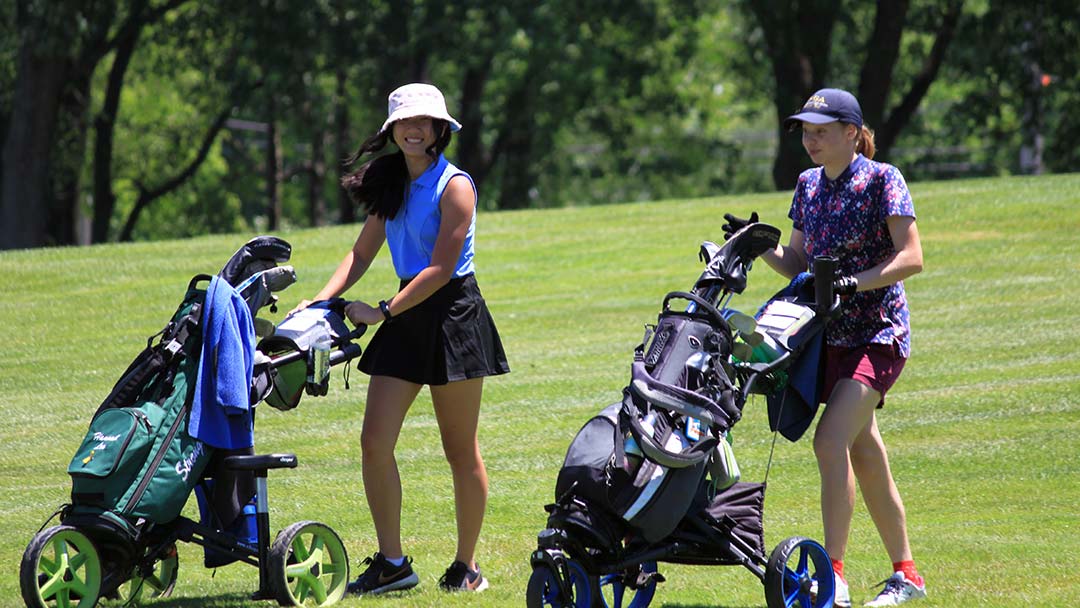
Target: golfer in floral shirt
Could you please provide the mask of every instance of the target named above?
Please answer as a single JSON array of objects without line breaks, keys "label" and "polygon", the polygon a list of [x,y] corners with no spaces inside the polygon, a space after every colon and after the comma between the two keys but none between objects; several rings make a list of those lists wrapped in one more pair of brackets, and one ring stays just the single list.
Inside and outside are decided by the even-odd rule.
[{"label": "golfer in floral shirt", "polygon": [[[891,165],[875,162],[859,153],[835,180],[826,178],[824,167],[808,170],[800,176],[790,213],[794,230],[802,231],[806,260],[812,260],[818,256],[830,256],[838,259],[837,273],[849,276],[878,265],[895,253],[887,221],[889,217],[910,218],[913,225],[915,216],[912,200],[900,171]],[[910,356],[909,314],[903,283],[898,281],[885,287],[858,291],[844,301],[842,316],[829,326],[828,344],[849,348],[871,344],[896,345],[902,359]]]},{"label": "golfer in floral shirt", "polygon": [[[822,89],[809,98],[801,110],[784,121],[790,129],[801,131],[803,145],[816,167],[800,174],[789,216],[794,224],[788,243],[762,256],[771,267],[789,279],[806,270],[815,256],[832,256],[838,260],[838,277],[833,286],[843,299],[841,317],[829,325],[826,338],[823,401],[827,404],[814,432],[814,448],[821,479],[821,503],[826,549],[833,561],[836,607],[851,607],[850,591],[843,573],[843,561],[853,518],[856,482],[893,565],[882,591],[866,606],[893,606],[926,596],[925,582],[915,567],[908,539],[905,510],[889,468],[886,449],[878,430],[876,412],[884,403],[885,395],[900,374],[911,352],[909,316],[903,280],[922,270],[922,251],[911,197],[899,169],[873,160],[873,134],[863,123],[861,109],[854,95],[838,89]],[[724,230],[733,230],[758,219],[754,213],[748,221],[730,216]]]}]

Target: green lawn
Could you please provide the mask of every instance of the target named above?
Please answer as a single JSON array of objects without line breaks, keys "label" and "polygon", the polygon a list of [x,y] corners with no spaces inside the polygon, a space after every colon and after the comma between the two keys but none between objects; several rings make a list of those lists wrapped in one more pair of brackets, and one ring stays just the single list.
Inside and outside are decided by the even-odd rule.
[{"label": "green lawn", "polygon": [[[927,269],[907,282],[914,324],[913,357],[879,419],[908,513],[912,546],[931,595],[923,606],[1061,606],[1080,588],[1073,557],[1080,544],[1080,326],[1080,260],[1080,174],[912,184]],[[398,452],[404,482],[406,547],[422,580],[419,589],[389,598],[344,600],[344,606],[522,606],[529,561],[566,447],[585,419],[620,396],[644,323],[653,322],[665,292],[689,288],[700,272],[697,250],[701,240],[720,240],[722,214],[756,211],[788,232],[788,193],[554,210],[484,213],[478,218],[478,278],[501,331],[514,372],[488,381],[480,435],[491,481],[490,505],[478,558],[493,587],[477,597],[438,593],[435,582],[454,555],[452,488],[426,392],[408,416]],[[249,234],[167,242],[0,253],[0,385],[5,400],[0,425],[0,522],[0,606],[18,606],[18,565],[27,542],[68,497],[67,466],[93,411],[145,340],[170,318],[192,274],[216,271]],[[304,519],[323,520],[344,538],[354,567],[376,547],[359,475],[359,434],[366,377],[354,370],[348,392],[337,372],[327,398],[307,398],[292,412],[260,408],[256,431],[259,452],[295,451],[301,467],[270,474],[271,528]],[[808,439],[793,444],[779,439],[769,479],[764,528],[769,549],[791,534],[821,538],[816,467]],[[764,607],[763,587],[742,567],[662,566],[664,576],[653,607]],[[240,564],[211,571],[202,567],[201,547],[181,545],[179,580],[173,597],[152,604],[163,607],[271,605],[247,600],[257,581],[256,569]],[[282,293],[283,309],[317,292],[355,236],[356,226],[279,233],[293,244],[299,283]],[[854,601],[861,606],[892,569],[864,508],[859,504],[846,563]],[[760,399],[747,405],[745,418],[736,428],[736,450],[746,479],[763,477],[772,441]],[[348,297],[377,301],[391,294],[396,285],[386,252]],[[784,282],[760,263],[735,306],[751,312]]]}]

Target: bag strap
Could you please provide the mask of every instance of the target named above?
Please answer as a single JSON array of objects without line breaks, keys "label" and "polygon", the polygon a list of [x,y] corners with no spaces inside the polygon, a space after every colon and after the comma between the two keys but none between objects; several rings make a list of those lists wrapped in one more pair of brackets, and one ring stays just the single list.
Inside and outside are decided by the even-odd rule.
[{"label": "bag strap", "polygon": [[728,413],[714,400],[706,396],[675,385],[660,382],[649,373],[642,362],[635,361],[632,365],[632,376],[629,390],[638,399],[677,413],[700,419],[713,428],[730,428],[732,422]]},{"label": "bag strap", "polygon": [[710,436],[678,452],[670,451],[654,439],[653,434],[644,428],[641,423],[641,413],[635,402],[632,394],[628,389],[624,391],[623,406],[620,410],[619,423],[621,434],[625,434],[627,428],[637,442],[643,453],[648,459],[668,468],[679,469],[697,465],[705,461],[717,443],[716,437]]},{"label": "bag strap", "polygon": [[[712,325],[730,335],[731,331],[727,321],[719,310],[711,303],[702,297],[690,292],[674,291],[668,293],[663,300],[661,316],[672,314],[705,319]],[[674,311],[669,309],[671,299],[683,299],[694,303],[695,307],[693,311]]]},{"label": "bag strap", "polygon": [[[202,305],[196,301],[191,307],[188,313],[176,321],[172,321],[156,334],[148,338],[146,347],[133,361],[98,408],[97,414],[106,409],[133,406],[145,387],[164,370],[168,370],[180,356],[185,344],[201,323]],[[189,291],[194,289],[195,284],[201,280],[209,279],[209,275],[196,275],[189,284]],[[156,336],[162,336],[157,344],[152,344]]]}]

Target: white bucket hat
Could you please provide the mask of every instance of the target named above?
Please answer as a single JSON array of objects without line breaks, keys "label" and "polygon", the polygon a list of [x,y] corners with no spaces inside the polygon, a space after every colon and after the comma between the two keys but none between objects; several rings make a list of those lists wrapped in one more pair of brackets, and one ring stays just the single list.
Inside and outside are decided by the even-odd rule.
[{"label": "white bucket hat", "polygon": [[388,98],[388,117],[380,129],[380,134],[388,130],[392,123],[399,120],[420,116],[426,116],[447,121],[451,130],[455,132],[461,129],[461,124],[448,113],[443,94],[434,85],[419,83],[412,83],[400,87],[391,92]]}]

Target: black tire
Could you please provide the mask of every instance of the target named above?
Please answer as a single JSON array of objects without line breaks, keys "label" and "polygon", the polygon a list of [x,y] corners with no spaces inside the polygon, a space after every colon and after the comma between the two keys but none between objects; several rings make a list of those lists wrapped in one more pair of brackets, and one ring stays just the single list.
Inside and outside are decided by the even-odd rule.
[{"label": "black tire", "polygon": [[[767,563],[764,580],[764,589],[768,608],[787,608],[795,606],[802,608],[821,608],[832,605],[835,593],[833,573],[830,559],[824,548],[818,543],[806,537],[794,536],[786,539],[774,548]],[[815,598],[811,594],[811,586],[815,581],[820,581]]]},{"label": "black tire", "polygon": [[577,562],[568,559],[566,563],[571,597],[567,598],[561,597],[558,575],[548,565],[535,565],[529,580],[526,592],[526,608],[592,608],[592,593],[589,578]]},{"label": "black tire", "polygon": [[302,521],[288,526],[277,535],[271,547],[269,558],[270,588],[279,604],[283,606],[329,606],[340,600],[345,594],[349,578],[349,569],[347,551],[339,536],[329,527],[321,523],[312,521]]},{"label": "black tire", "polygon": [[20,567],[20,584],[23,600],[28,608],[93,608],[97,603],[101,589],[102,577],[102,563],[96,548],[89,538],[75,527],[62,525],[48,528],[33,536],[24,553]]}]

